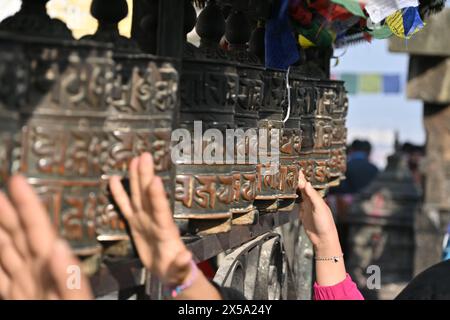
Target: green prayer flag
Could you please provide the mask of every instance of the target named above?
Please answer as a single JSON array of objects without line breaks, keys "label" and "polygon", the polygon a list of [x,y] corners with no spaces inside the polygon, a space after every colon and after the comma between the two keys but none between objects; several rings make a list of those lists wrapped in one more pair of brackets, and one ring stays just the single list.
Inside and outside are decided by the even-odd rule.
[{"label": "green prayer flag", "polygon": [[382,77],[378,74],[363,74],[359,76],[359,80],[358,82],[360,91],[364,93],[378,93],[382,91]]},{"label": "green prayer flag", "polygon": [[388,25],[385,24],[384,26],[378,27],[373,30],[368,30],[367,32],[376,39],[385,39],[391,37],[393,34],[391,30]]},{"label": "green prayer flag", "polygon": [[353,14],[360,17],[366,18],[366,16],[364,13],[358,0],[333,0],[331,1],[343,7]]},{"label": "green prayer flag", "polygon": [[344,84],[346,89],[349,94],[356,94],[358,91],[358,78],[356,74],[346,73],[342,73],[340,76],[340,80],[344,81]]}]

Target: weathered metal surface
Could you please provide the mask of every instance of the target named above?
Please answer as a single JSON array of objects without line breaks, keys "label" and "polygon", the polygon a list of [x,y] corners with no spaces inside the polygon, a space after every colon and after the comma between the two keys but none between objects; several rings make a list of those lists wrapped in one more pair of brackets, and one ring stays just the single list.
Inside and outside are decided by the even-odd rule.
[{"label": "weathered metal surface", "polygon": [[[230,129],[234,126],[235,107],[238,85],[238,77],[235,66],[227,61],[195,60],[184,60],[181,81],[181,94],[180,127],[188,129],[193,140],[190,145],[195,153],[199,147],[202,156],[208,144],[203,143],[203,135],[209,129],[215,130],[224,137],[226,129]],[[183,164],[182,161],[176,164],[176,170],[175,219],[192,219],[211,220],[218,219],[224,221],[219,231],[229,231],[231,224],[231,204],[236,201],[236,183],[233,174],[233,165],[224,163],[205,165],[205,160],[196,160],[195,154],[191,154],[189,160],[191,164]],[[216,152],[221,155],[226,146],[226,141],[222,140],[220,144],[218,142]],[[194,121],[202,121],[199,128],[195,134]],[[200,139],[201,146],[196,145],[198,139]],[[197,231],[209,232],[204,229]],[[239,196],[240,189],[237,190]],[[202,137],[198,137],[200,133]]]},{"label": "weathered metal surface", "polygon": [[[302,146],[300,152],[299,164],[305,175],[314,187],[324,194],[330,185],[336,185],[336,179],[341,179],[344,168],[342,165],[338,168],[338,164],[332,157],[332,144],[334,132],[336,134],[336,146],[339,135],[339,145],[345,140],[345,135],[343,136],[337,134],[342,124],[338,119],[338,114],[340,119],[341,112],[335,114],[335,122],[333,118],[333,110],[341,110],[345,109],[345,99],[338,99],[337,83],[332,81],[307,79],[299,77],[300,84],[297,96],[302,109],[301,123],[302,135]],[[330,169],[334,174],[330,176]],[[337,177],[338,170],[341,174]],[[346,117],[343,113],[342,118]]]},{"label": "weathered metal surface", "polygon": [[281,234],[288,264],[288,274],[287,295],[287,299],[292,300],[311,300],[313,289],[313,275],[314,263],[313,256],[314,254],[312,244],[306,234],[304,229],[299,220],[297,220],[287,223],[275,229],[275,230]]},{"label": "weathered metal surface", "polygon": [[298,210],[295,206],[291,212],[278,212],[273,214],[261,215],[256,223],[252,225],[238,225],[234,226],[229,233],[214,234],[201,237],[194,238],[195,240],[191,238],[186,238],[187,246],[193,253],[196,261],[203,261],[215,256],[231,248],[235,248],[256,237],[270,231],[279,226],[289,222],[295,221],[298,217]]},{"label": "weathered metal surface", "polygon": [[[123,240],[128,238],[124,223],[112,206],[107,188],[107,179],[111,174],[124,174],[131,158],[144,151],[152,152],[158,173],[166,180],[166,186],[170,186],[169,166],[170,162],[169,145],[173,114],[177,100],[178,74],[169,61],[148,55],[112,54],[111,47],[89,41],[77,41],[32,37],[15,36],[15,41],[20,51],[15,58],[23,57],[23,63],[17,63],[18,74],[26,79],[25,84],[17,80],[17,90],[27,89],[16,97],[22,102],[6,101],[7,106],[16,104],[17,115],[16,132],[21,134],[15,141],[13,163],[4,162],[5,168],[25,174],[43,200],[62,236],[67,238],[78,255],[92,255],[100,250],[99,241]],[[5,134],[5,159],[12,158]],[[3,59],[10,59],[7,54],[2,52]],[[98,37],[104,41],[114,38]],[[5,110],[3,117],[10,116]]]},{"label": "weathered metal surface", "polygon": [[[200,237],[189,238],[183,238],[187,246],[192,252],[195,261],[204,261],[213,257],[231,248],[236,248],[257,237],[276,229],[278,226],[293,222],[298,219],[298,211],[297,207],[291,212],[280,212],[269,215],[265,215],[261,216],[257,223],[252,225],[233,226],[233,229],[228,233],[213,234]],[[111,293],[134,288],[139,287],[143,285],[143,275],[142,266],[139,259],[120,258],[108,259],[101,265],[100,269],[95,275],[91,277],[91,282],[96,296],[104,296]],[[154,292],[158,292],[159,288],[158,284],[154,283]],[[156,298],[153,294],[152,299]]]},{"label": "weathered metal surface", "polygon": [[[112,5],[109,1],[101,0],[93,0],[90,11],[99,23],[96,33],[82,38],[102,43],[107,43],[113,46],[114,77],[106,99],[108,113],[103,128],[108,137],[109,159],[110,168],[103,174],[102,179],[107,180],[112,174],[124,176],[127,180],[127,171],[129,163],[133,157],[146,151],[152,153],[156,172],[163,179],[168,196],[173,194],[173,187],[170,171],[171,167],[170,150],[170,138],[178,97],[178,74],[173,65],[172,60],[141,53],[135,41],[120,35],[118,25],[128,12],[126,0],[115,1]],[[101,222],[107,222],[97,227],[97,239],[104,244],[111,241],[119,241],[128,239],[123,221],[119,220],[119,214],[113,204],[109,201],[102,213]],[[112,254],[113,248],[108,244],[108,253]],[[114,216],[116,221],[112,223],[107,221]],[[122,244],[118,243],[117,250],[121,251]]]},{"label": "weathered metal surface", "polygon": [[330,90],[332,105],[331,109],[332,125],[333,126],[332,135],[330,157],[328,164],[329,186],[331,187],[339,185],[341,180],[345,178],[346,164],[347,163],[346,150],[347,130],[345,126],[345,120],[348,108],[348,100],[343,82],[334,81],[330,83]]},{"label": "weathered metal surface", "polygon": [[[179,222],[185,220],[187,224],[187,232],[195,234],[204,234],[226,232],[230,230],[232,217],[231,206],[239,195],[240,189],[236,190],[236,184],[233,172],[233,164],[225,162],[224,154],[226,150],[226,130],[234,127],[235,113],[235,108],[239,85],[238,75],[234,64],[227,60],[227,55],[217,46],[220,39],[214,35],[212,27],[218,22],[221,27],[221,21],[209,18],[215,11],[212,7],[207,11],[202,13],[195,27],[205,39],[199,49],[185,42],[180,90],[181,96],[181,104],[179,116],[179,127],[187,130],[189,137],[184,137],[192,151],[175,162],[175,181],[176,185],[175,196],[175,209],[174,216]],[[195,16],[193,20],[186,18],[185,33],[189,32],[195,25]],[[224,29],[222,20],[222,34]],[[213,142],[212,138],[218,138]]]},{"label": "weathered metal surface", "polygon": [[[143,54],[138,55],[114,54],[115,65],[114,82],[107,100],[108,108],[108,115],[105,121],[103,129],[108,136],[108,161],[111,167],[103,174],[102,179],[108,179],[113,173],[127,177],[128,165],[132,158],[144,152],[150,152],[153,157],[156,172],[163,180],[168,196],[172,195],[173,189],[171,175],[170,140],[172,128],[172,120],[178,97],[178,74],[170,60]],[[97,229],[98,239],[103,241],[120,240],[127,236],[124,228],[116,229],[114,225],[109,224]],[[103,215],[119,215],[113,212],[114,208],[112,204],[108,204]]]},{"label": "weathered metal surface", "polygon": [[248,137],[239,141],[235,149],[235,161],[233,169],[233,176],[240,179],[239,183],[241,190],[239,201],[234,203],[231,210],[233,215],[233,224],[247,224],[252,223],[257,219],[258,213],[254,203],[256,197],[257,177],[256,163],[250,160],[250,150],[257,150],[256,130],[258,125],[259,112],[262,106],[264,89],[263,74],[263,68],[259,66],[257,57],[247,51],[247,46],[246,44],[249,40],[251,31],[247,15],[241,9],[237,3],[233,3],[235,7],[226,20],[225,36],[229,44],[229,54],[232,60],[235,61],[239,78],[239,88],[236,106],[235,121],[235,129],[242,130],[248,132],[254,131],[252,138]]},{"label": "weathered metal surface", "polygon": [[260,236],[235,250],[226,256],[215,276],[214,281],[223,286],[233,288],[243,293],[247,299],[272,300],[287,299],[287,265],[281,240],[280,235],[276,233],[269,233]]},{"label": "weathered metal surface", "polygon": [[280,211],[291,211],[297,197],[297,187],[300,167],[298,162],[302,144],[301,118],[302,114],[302,107],[299,96],[301,89],[301,84],[298,77],[293,73],[287,74],[289,85],[292,88],[286,94],[284,101],[284,115],[282,133],[280,136],[280,157],[279,202],[278,206]]},{"label": "weathered metal surface", "polygon": [[[262,68],[258,68],[250,65],[238,64],[237,67],[239,78],[239,88],[236,107],[235,122],[235,129],[244,131],[245,133],[253,131],[255,133],[250,136],[240,139],[235,149],[235,163],[233,169],[233,176],[240,179],[239,183],[241,191],[237,202],[232,205],[233,221],[234,224],[244,224],[253,223],[257,217],[258,212],[254,204],[256,196],[257,182],[257,176],[256,163],[251,161],[250,154],[250,150],[253,150],[253,155],[258,150],[257,146],[258,144],[256,132],[258,125],[258,113],[261,107],[264,84],[262,78]],[[244,162],[240,161],[242,155]]]},{"label": "weathered metal surface", "polygon": [[[265,149],[268,163],[263,162],[261,157],[258,158],[259,162],[257,166],[257,187],[255,201],[255,205],[260,213],[275,212],[278,210],[278,198],[280,194],[280,163],[276,164],[273,160],[280,157],[279,144],[277,146],[279,150],[273,150],[272,141],[275,142],[280,139],[283,126],[283,102],[286,85],[285,72],[278,70],[265,69],[263,73],[264,86],[263,101],[259,113],[258,128],[267,130],[267,140],[263,142]],[[260,143],[262,141],[260,136]]]},{"label": "weathered metal surface", "polygon": [[[28,63],[29,84],[26,103],[20,109],[20,121],[21,135],[20,142],[15,147],[16,157],[14,170],[18,170],[27,176],[29,181],[36,189],[48,210],[61,235],[67,239],[78,254],[91,254],[99,250],[99,246],[96,239],[96,227],[107,200],[105,193],[106,183],[101,177],[112,163],[108,161],[108,138],[103,129],[108,110],[106,99],[113,77],[113,63],[110,52],[107,48],[90,43],[76,42],[52,42],[47,39],[27,38],[22,40],[23,50]],[[107,217],[107,223],[112,223],[112,217]]]}]

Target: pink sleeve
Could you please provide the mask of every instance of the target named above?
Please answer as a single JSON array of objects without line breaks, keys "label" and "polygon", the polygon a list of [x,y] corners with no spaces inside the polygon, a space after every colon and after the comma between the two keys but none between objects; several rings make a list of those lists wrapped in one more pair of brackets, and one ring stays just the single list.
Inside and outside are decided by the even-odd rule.
[{"label": "pink sleeve", "polygon": [[364,300],[364,298],[358,289],[356,285],[352,280],[349,274],[347,274],[345,279],[341,282],[335,285],[331,286],[321,286],[316,283],[314,285],[314,300]]}]

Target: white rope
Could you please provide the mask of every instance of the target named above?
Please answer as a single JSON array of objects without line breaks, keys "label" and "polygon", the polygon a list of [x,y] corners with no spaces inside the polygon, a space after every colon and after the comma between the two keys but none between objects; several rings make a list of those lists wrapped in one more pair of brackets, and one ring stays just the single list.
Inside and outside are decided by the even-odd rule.
[{"label": "white rope", "polygon": [[286,84],[287,96],[288,104],[287,113],[283,122],[284,123],[289,119],[291,107],[291,100],[290,91],[291,87],[289,83],[289,78],[290,66],[289,66],[286,73]]}]

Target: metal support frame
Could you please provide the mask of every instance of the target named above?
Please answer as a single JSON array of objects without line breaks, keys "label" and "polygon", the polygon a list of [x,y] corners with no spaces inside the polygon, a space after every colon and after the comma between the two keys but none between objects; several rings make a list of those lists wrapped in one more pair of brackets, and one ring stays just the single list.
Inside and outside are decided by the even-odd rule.
[{"label": "metal support frame", "polygon": [[[260,216],[258,221],[253,225],[234,226],[231,232],[206,236],[201,238],[188,238],[184,239],[188,248],[192,251],[196,261],[204,261],[230,249],[236,248],[249,241],[271,231],[277,227],[298,219],[298,208],[296,205],[291,212],[279,212]],[[99,272],[91,278],[91,282],[95,296],[105,296],[112,293],[126,291],[144,286],[144,271],[139,259],[128,259],[130,258],[106,262],[102,265]]]}]

